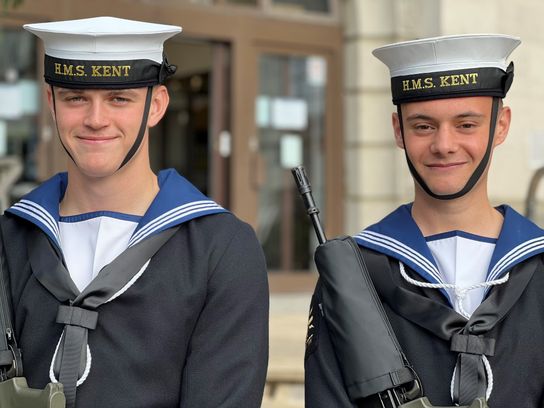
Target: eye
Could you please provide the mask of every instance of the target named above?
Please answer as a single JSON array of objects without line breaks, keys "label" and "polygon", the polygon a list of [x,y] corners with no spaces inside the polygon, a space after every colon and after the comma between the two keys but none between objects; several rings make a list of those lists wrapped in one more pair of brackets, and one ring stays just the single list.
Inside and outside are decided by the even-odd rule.
[{"label": "eye", "polygon": [[471,131],[477,128],[478,126],[478,124],[473,122],[463,122],[458,125],[458,128],[462,130],[463,131]]},{"label": "eye", "polygon": [[85,101],[85,98],[81,95],[75,94],[71,94],[73,95],[66,95],[62,100],[68,103],[73,104],[81,103]]},{"label": "eye", "polygon": [[431,132],[435,130],[435,126],[431,125],[433,124],[425,123],[417,123],[412,126],[413,130],[417,133],[427,133]]},{"label": "eye", "polygon": [[129,103],[133,101],[133,97],[132,96],[129,92],[122,92],[116,91],[118,92],[112,92],[109,97],[109,99],[113,104],[118,105],[124,105]]}]

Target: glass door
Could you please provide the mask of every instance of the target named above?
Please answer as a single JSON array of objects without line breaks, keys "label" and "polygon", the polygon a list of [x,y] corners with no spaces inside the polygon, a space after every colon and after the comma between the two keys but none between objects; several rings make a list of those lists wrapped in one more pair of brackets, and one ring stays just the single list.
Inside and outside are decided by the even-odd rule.
[{"label": "glass door", "polygon": [[311,182],[314,197],[320,208],[322,221],[326,223],[326,194],[325,175],[326,171],[325,146],[325,126],[327,114],[327,59],[319,55],[294,55],[278,53],[262,52],[258,57],[258,82],[255,103],[255,117],[256,135],[252,143],[255,152],[252,171],[252,184],[257,196],[257,235],[264,249],[270,273],[298,273],[313,270],[312,255],[317,243],[315,236],[293,179],[291,168],[303,164]]},{"label": "glass door", "polygon": [[214,41],[189,39],[171,40],[165,48],[170,61],[176,61],[177,69],[175,75],[167,80],[170,97],[170,102],[165,116],[157,126],[151,129],[150,148],[152,167],[156,170],[167,168],[174,168],[191,182],[201,191],[225,207],[229,205],[229,160],[230,152],[229,105],[229,86],[230,64],[229,57],[230,49],[228,44]]}]

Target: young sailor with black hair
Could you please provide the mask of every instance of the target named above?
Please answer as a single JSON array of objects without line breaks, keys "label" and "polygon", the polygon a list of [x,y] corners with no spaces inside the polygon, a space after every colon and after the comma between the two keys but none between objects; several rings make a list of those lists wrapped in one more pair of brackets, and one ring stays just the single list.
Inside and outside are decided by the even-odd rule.
[{"label": "young sailor with black hair", "polygon": [[[398,43],[376,49],[373,54],[390,68],[393,103],[398,107],[392,118],[396,145],[404,151],[414,182],[414,201],[399,208],[355,237],[400,345],[422,382],[424,393],[434,405],[469,405],[475,398],[484,397],[492,408],[544,407],[544,326],[544,267],[543,263],[544,231],[506,205],[492,207],[487,192],[488,173],[494,149],[506,139],[511,119],[511,109],[502,102],[513,80],[513,65],[506,60],[520,42],[516,37],[486,34],[441,37]],[[343,382],[326,317],[320,313],[321,288],[319,282],[312,301],[312,322],[306,354],[306,407],[373,407],[368,401],[350,401]]]},{"label": "young sailor with black hair", "polygon": [[206,197],[173,169],[154,174],[149,164],[149,128],[155,126],[164,115],[170,99],[163,81],[176,70],[163,56],[163,42],[181,31],[181,27],[104,17],[88,19],[25,25],[25,29],[43,39],[45,48],[45,77],[49,106],[67,156],[67,172],[54,176],[9,208],[1,220],[1,235],[8,268],[17,340],[23,352],[24,373],[31,388],[42,388],[49,382],[63,383],[68,408],[103,407],[145,408],[260,407],[268,357],[268,286],[263,253],[252,229],[218,204]]}]

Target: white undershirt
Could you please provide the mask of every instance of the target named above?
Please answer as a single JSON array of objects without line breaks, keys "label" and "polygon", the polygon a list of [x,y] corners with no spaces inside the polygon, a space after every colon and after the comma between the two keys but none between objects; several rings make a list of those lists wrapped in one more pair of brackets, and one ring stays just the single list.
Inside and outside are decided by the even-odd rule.
[{"label": "white undershirt", "polygon": [[72,279],[80,291],[84,290],[87,285],[95,278],[101,269],[112,261],[128,247],[128,243],[138,223],[133,221],[105,216],[99,216],[79,221],[72,221],[73,217],[68,217],[68,222],[59,221],[61,247],[68,270]]},{"label": "white undershirt", "polygon": [[[492,240],[463,234],[437,239],[429,238],[427,243],[444,280],[444,284],[456,284],[457,290],[485,282],[490,262],[495,246]],[[462,301],[462,309],[460,307],[460,300],[455,294],[455,289],[446,289],[453,303],[454,309],[459,312],[464,309],[470,316],[481,303],[485,295],[486,287],[479,287],[468,291]]]}]

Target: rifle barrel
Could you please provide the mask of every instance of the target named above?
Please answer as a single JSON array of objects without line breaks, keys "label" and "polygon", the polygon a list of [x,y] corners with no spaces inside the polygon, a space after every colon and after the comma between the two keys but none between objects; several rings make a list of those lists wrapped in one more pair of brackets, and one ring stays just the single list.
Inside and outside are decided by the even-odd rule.
[{"label": "rifle barrel", "polygon": [[291,170],[295,180],[299,192],[303,199],[306,209],[306,211],[312,222],[319,243],[322,244],[327,241],[319,216],[319,210],[316,205],[312,195],[311,186],[303,166],[298,166]]}]

